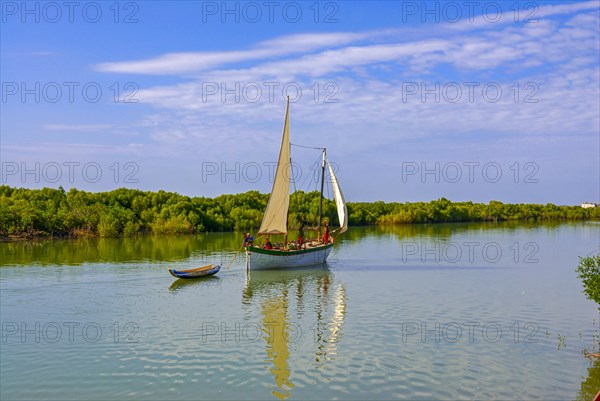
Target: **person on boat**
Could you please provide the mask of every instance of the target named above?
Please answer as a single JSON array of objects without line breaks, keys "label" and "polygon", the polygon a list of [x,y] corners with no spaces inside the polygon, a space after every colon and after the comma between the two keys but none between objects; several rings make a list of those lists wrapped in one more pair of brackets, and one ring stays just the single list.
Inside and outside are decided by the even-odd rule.
[{"label": "person on boat", "polygon": [[251,233],[245,233],[244,235],[244,239],[243,244],[244,248],[247,248],[248,246],[253,244],[254,239]]},{"label": "person on boat", "polygon": [[327,220],[326,222],[325,220],[324,227],[325,225],[324,230],[323,241],[326,245],[329,241],[329,228]]},{"label": "person on boat", "polygon": [[301,220],[299,229],[298,240],[297,239],[298,246],[302,248],[302,246],[304,243],[304,222],[305,221]]},{"label": "person on boat", "polygon": [[273,248],[272,244],[269,239],[270,238],[267,238],[264,248],[268,250],[274,249]]}]

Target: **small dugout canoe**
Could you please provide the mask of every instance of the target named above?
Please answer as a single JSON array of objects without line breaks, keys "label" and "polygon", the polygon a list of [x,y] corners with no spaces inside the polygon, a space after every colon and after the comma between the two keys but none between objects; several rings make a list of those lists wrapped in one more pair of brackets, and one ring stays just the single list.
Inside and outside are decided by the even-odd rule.
[{"label": "small dugout canoe", "polygon": [[199,278],[213,275],[217,273],[220,269],[221,265],[210,264],[210,265],[205,266],[197,268],[184,270],[177,270],[170,268],[168,270],[173,277],[187,279]]}]

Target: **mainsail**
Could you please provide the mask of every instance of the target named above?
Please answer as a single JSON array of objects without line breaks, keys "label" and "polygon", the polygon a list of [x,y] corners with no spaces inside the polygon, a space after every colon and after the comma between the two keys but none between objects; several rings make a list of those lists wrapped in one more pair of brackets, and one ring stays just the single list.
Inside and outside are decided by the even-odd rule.
[{"label": "mainsail", "polygon": [[280,152],[273,184],[272,190],[262,222],[259,232],[260,235],[271,234],[287,234],[287,217],[289,205],[290,179],[291,175],[290,152],[289,115],[289,98],[288,98]]},{"label": "mainsail", "polygon": [[328,160],[327,162],[331,178],[334,195],[334,199],[336,204],[340,226],[338,234],[340,234],[346,231],[348,226],[348,217],[347,208],[344,197],[332,167]]}]

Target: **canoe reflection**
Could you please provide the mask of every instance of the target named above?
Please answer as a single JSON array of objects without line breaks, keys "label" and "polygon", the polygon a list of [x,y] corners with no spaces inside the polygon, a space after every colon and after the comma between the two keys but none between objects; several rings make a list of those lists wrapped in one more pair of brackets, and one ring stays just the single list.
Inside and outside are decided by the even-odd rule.
[{"label": "canoe reflection", "polygon": [[[292,380],[292,362],[297,360],[305,367],[310,362],[304,358],[311,358],[319,366],[334,358],[337,353],[337,344],[343,332],[342,327],[346,312],[346,292],[343,283],[335,281],[333,273],[328,268],[319,268],[285,271],[254,271],[247,275],[242,300],[245,305],[260,304],[262,339],[265,345],[267,368],[269,372],[273,376],[276,388],[272,392],[273,396],[282,400],[289,397],[294,387]],[[293,344],[299,341],[310,341],[315,343],[315,351],[313,356],[303,355],[291,355],[292,351],[297,348]]]},{"label": "canoe reflection", "polygon": [[183,290],[187,288],[191,288],[196,287],[201,285],[205,285],[210,282],[214,283],[214,282],[219,280],[219,276],[208,276],[203,278],[193,279],[178,279],[173,282],[169,287],[169,291],[178,291]]}]

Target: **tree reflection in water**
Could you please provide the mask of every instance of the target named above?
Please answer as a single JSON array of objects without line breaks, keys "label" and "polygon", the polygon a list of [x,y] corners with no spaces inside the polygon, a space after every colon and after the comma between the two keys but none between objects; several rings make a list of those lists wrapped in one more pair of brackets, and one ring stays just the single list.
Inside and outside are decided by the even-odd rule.
[{"label": "tree reflection in water", "polygon": [[590,361],[590,365],[588,368],[588,374],[586,378],[582,378],[581,387],[579,392],[576,397],[575,401],[590,401],[596,399],[594,398],[600,391],[600,359],[594,359]]}]

